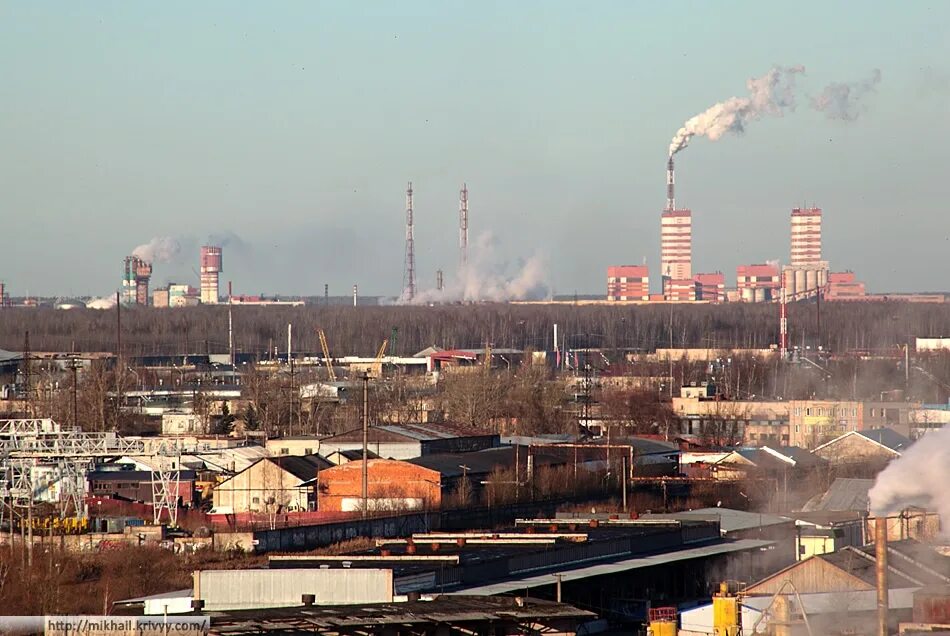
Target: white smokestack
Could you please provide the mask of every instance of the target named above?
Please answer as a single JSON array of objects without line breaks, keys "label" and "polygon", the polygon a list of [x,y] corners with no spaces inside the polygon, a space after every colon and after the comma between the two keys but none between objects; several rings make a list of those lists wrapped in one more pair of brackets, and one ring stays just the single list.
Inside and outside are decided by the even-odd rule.
[{"label": "white smokestack", "polygon": [[939,513],[942,527],[946,533],[950,527],[950,427],[945,427],[935,432],[927,434],[908,449],[877,476],[875,484],[869,493],[871,516],[893,515],[910,506],[919,506]]},{"label": "white smokestack", "polygon": [[874,69],[869,77],[861,81],[850,83],[830,83],[818,96],[811,99],[811,104],[814,109],[824,113],[830,119],[846,121],[855,121],[862,111],[861,100],[867,95],[876,91],[876,86],[881,82],[881,73],[880,69]]},{"label": "white smokestack", "polygon": [[179,243],[176,239],[169,237],[156,237],[146,244],[140,245],[133,250],[132,255],[149,263],[158,262],[168,262],[174,259],[181,251],[181,247]]},{"label": "white smokestack", "polygon": [[676,134],[671,143],[669,151],[670,156],[684,149],[695,135],[704,136],[714,142],[727,133],[740,133],[744,131],[748,123],[767,115],[782,116],[786,109],[793,110],[795,106],[795,76],[804,72],[804,66],[798,65],[790,67],[776,66],[760,77],[747,80],[748,97],[733,97],[723,102],[718,103],[688,120]]}]

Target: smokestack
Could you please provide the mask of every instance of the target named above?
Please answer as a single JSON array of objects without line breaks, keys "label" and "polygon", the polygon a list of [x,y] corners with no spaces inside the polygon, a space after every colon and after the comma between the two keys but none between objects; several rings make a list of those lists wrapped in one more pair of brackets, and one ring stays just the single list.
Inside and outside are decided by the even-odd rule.
[{"label": "smokestack", "polygon": [[436,273],[436,287],[437,291],[442,292],[444,289],[443,270],[439,269]]},{"label": "smokestack", "polygon": [[675,182],[674,177],[674,164],[673,157],[671,154],[668,159],[667,172],[667,199],[666,210],[671,211],[675,210],[675,203],[674,186]]},{"label": "smokestack", "polygon": [[887,554],[887,517],[875,517],[875,544],[876,566],[877,608],[878,625],[877,636],[888,636],[888,609]]},{"label": "smokestack", "polygon": [[416,287],[415,274],[414,241],[413,198],[412,183],[409,181],[406,192],[406,248],[404,278],[404,288],[403,295],[406,301],[412,301],[415,296]]},{"label": "smokestack", "polygon": [[353,305],[355,308],[358,304],[358,285],[354,284],[352,288],[352,295]]}]

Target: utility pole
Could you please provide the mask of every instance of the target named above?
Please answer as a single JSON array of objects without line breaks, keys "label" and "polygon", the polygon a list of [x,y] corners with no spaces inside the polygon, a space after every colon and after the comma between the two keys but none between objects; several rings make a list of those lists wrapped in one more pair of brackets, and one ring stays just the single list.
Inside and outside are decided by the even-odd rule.
[{"label": "utility pole", "polygon": [[627,497],[628,478],[627,473],[627,457],[622,455],[622,472],[621,476],[622,480],[622,508],[623,512],[628,512]]},{"label": "utility pole", "polygon": [[121,300],[119,292],[116,292],[116,376],[116,392],[115,413],[114,430],[118,430],[119,421],[120,407],[122,400],[122,378],[124,367],[122,354],[121,337]]},{"label": "utility pole", "polygon": [[72,389],[72,426],[79,429],[78,414],[78,404],[77,400],[78,384],[78,370],[81,364],[77,358],[72,358],[70,361],[69,367],[72,371],[73,378]]},{"label": "utility pole", "polygon": [[362,518],[366,520],[368,513],[368,429],[369,425],[368,410],[368,391],[369,375],[365,370],[361,377],[363,392],[362,419],[362,507]]},{"label": "utility pole", "polygon": [[294,364],[292,350],[292,324],[288,322],[287,329],[287,354],[290,373],[290,394],[289,399],[290,405],[289,421],[290,433],[293,434],[294,420],[294,397],[295,389]]},{"label": "utility pole", "polygon": [[32,389],[31,356],[29,334],[29,330],[25,331],[23,358],[23,373],[25,388],[27,403],[27,409],[31,417],[35,417]]}]

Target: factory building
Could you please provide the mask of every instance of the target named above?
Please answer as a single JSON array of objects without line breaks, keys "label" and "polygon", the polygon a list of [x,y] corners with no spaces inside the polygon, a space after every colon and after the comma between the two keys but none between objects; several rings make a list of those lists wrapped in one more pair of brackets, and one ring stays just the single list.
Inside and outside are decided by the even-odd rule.
[{"label": "factory building", "polygon": [[864,283],[857,281],[854,273],[850,271],[845,272],[833,272],[828,274],[828,289],[825,297],[829,300],[842,300],[863,299],[867,295]]},{"label": "factory building", "polygon": [[786,266],[782,268],[782,287],[785,288],[788,300],[796,300],[815,296],[819,289],[827,290],[829,269],[826,260],[808,265]]},{"label": "factory building", "polygon": [[135,256],[126,256],[124,262],[124,274],[122,282],[122,299],[125,304],[135,304],[143,306],[148,306],[148,288],[152,270],[151,264]]},{"label": "factory building", "polygon": [[219,274],[222,270],[222,248],[215,246],[202,246],[200,258],[200,301],[204,304],[215,304],[219,302]]},{"label": "factory building", "polygon": [[723,273],[718,271],[711,273],[699,273],[694,276],[695,287],[696,291],[696,300],[699,300],[714,303],[720,303],[725,301],[725,279]]},{"label": "factory building", "polygon": [[821,262],[821,230],[822,212],[820,208],[815,207],[811,208],[796,208],[791,211],[791,240],[790,261],[791,267],[813,266]]},{"label": "factory building", "polygon": [[684,279],[668,278],[664,278],[664,285],[663,296],[664,300],[676,302],[691,302],[697,300],[696,296],[697,284],[692,278]]},{"label": "factory building", "polygon": [[639,266],[619,265],[621,266],[609,266],[607,272],[607,301],[649,300],[649,274],[647,265]]},{"label": "factory building", "polygon": [[196,288],[186,284],[180,284],[172,283],[165,287],[155,290],[152,295],[152,303],[155,308],[166,308],[170,307],[174,308],[195,306],[199,304],[200,299],[199,290]]},{"label": "factory building", "polygon": [[739,300],[743,302],[763,302],[777,299],[778,291],[781,287],[781,274],[777,263],[741,265],[736,268],[737,289]]}]

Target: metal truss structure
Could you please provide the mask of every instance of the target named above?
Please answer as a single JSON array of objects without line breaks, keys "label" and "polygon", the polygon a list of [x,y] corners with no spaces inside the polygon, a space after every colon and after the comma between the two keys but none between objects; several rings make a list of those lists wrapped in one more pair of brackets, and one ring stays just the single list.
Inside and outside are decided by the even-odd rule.
[{"label": "metal truss structure", "polygon": [[[171,439],[156,445],[147,445],[142,439],[126,439],[113,432],[93,433],[61,427],[50,419],[22,419],[18,420],[0,420],[0,526],[4,518],[4,508],[8,503],[11,514],[16,506],[30,506],[44,488],[58,483],[60,490],[58,496],[61,516],[65,516],[71,507],[75,516],[85,516],[83,501],[86,473],[97,460],[122,457],[146,457],[151,459],[153,522],[159,525],[166,510],[171,525],[177,525],[177,517],[182,454],[204,454],[218,451],[195,445],[185,445]],[[43,480],[37,478],[40,472],[44,473]]]}]

